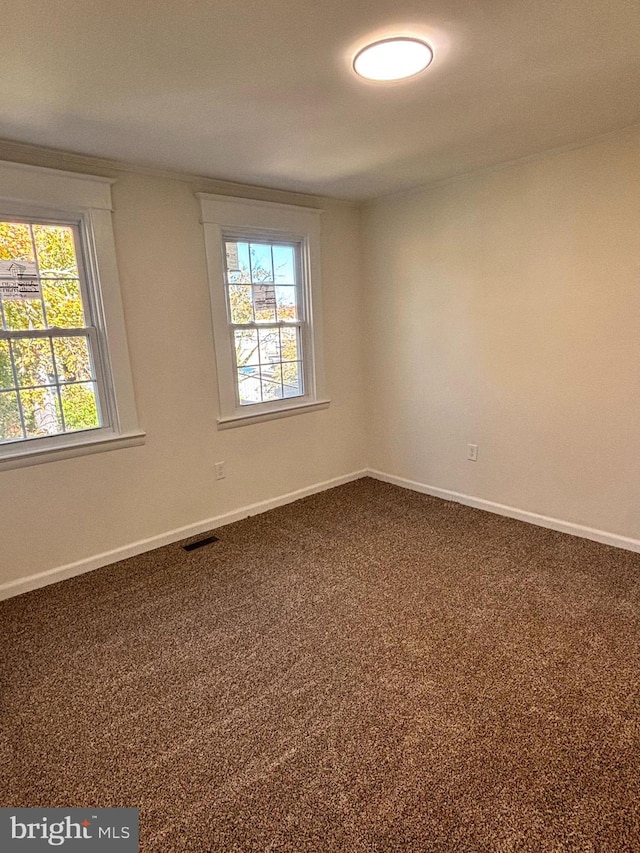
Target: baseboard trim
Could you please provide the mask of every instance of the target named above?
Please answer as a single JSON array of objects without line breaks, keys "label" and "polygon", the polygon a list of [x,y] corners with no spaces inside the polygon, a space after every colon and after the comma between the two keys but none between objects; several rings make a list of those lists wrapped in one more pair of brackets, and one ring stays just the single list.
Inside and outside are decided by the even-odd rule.
[{"label": "baseboard trim", "polygon": [[367,476],[408,489],[490,512],[554,530],[634,552],[640,552],[640,540],[546,516],[472,496],[432,486],[375,470],[370,469],[366,472]]},{"label": "baseboard trim", "polygon": [[373,469],[364,469],[325,481],[270,499],[245,506],[239,509],[122,546],[81,560],[29,576],[0,584],[0,601],[5,599],[64,580],[190,537],[242,519],[367,476],[404,488],[493,513],[633,552],[640,552],[640,540],[581,525],[426,484]]},{"label": "baseboard trim", "polygon": [[110,564],[190,537],[268,510],[367,476],[366,469],[314,484],[274,498],[248,505],[236,510],[182,527],[68,564],[15,580],[0,584],[0,601],[36,589],[103,567]]}]

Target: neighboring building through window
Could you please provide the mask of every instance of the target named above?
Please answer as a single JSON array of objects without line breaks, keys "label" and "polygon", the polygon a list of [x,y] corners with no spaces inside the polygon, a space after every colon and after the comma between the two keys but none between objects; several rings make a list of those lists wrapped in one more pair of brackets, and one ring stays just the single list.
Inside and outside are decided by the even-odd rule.
[{"label": "neighboring building through window", "polygon": [[110,180],[0,162],[0,467],[7,467],[141,442],[143,435],[137,426],[119,288],[111,221]]},{"label": "neighboring building through window", "polygon": [[208,259],[220,402],[220,427],[232,426],[327,406],[329,402],[324,398],[320,326],[319,211],[295,206],[200,194]]}]

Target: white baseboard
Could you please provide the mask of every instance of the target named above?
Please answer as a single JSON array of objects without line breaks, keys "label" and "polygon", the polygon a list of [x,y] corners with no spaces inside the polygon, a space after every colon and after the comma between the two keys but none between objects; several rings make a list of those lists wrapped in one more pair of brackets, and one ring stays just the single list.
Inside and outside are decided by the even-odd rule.
[{"label": "white baseboard", "polygon": [[68,564],[5,583],[0,585],[0,600],[8,598],[94,570],[124,559],[167,545],[268,510],[367,476],[367,470],[362,470],[328,480],[267,500],[246,506],[234,511],[179,528]]},{"label": "white baseboard", "polygon": [[366,472],[367,476],[405,488],[493,513],[554,530],[631,551],[640,553],[640,540],[550,517],[468,495],[432,486],[371,469]]},{"label": "white baseboard", "polygon": [[437,487],[371,469],[365,469],[325,481],[267,500],[246,506],[234,511],[179,528],[68,564],[29,576],[0,584],[0,600],[8,598],[100,568],[110,564],[199,534],[242,519],[367,476],[408,489],[572,535],[635,552],[640,552],[640,540],[611,533]]}]

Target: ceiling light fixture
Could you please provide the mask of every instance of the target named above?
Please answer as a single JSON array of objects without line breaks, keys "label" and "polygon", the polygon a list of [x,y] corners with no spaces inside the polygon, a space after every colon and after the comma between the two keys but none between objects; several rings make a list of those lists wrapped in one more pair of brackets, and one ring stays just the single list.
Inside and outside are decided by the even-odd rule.
[{"label": "ceiling light fixture", "polygon": [[410,37],[392,37],[375,42],[360,50],[356,55],[353,61],[353,68],[358,75],[368,79],[379,81],[392,81],[414,76],[428,67],[433,58],[433,51],[427,43],[419,39]]}]

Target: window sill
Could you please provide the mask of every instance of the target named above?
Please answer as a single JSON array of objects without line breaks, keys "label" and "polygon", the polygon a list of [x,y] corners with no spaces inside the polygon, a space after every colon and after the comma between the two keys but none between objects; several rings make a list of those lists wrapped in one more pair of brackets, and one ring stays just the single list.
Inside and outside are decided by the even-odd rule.
[{"label": "window sill", "polygon": [[108,437],[89,437],[65,446],[51,447],[36,449],[27,449],[22,447],[17,451],[5,456],[0,455],[0,471],[81,456],[141,445],[145,443],[146,434],[140,431]]},{"label": "window sill", "polygon": [[267,411],[247,412],[247,414],[239,414],[218,418],[218,429],[227,429],[271,420],[309,412],[322,410],[328,408],[330,400],[324,399],[312,402],[308,402],[300,404],[295,404],[280,408]]}]

